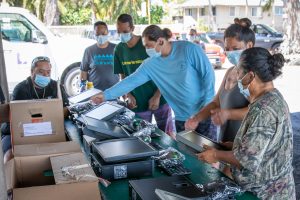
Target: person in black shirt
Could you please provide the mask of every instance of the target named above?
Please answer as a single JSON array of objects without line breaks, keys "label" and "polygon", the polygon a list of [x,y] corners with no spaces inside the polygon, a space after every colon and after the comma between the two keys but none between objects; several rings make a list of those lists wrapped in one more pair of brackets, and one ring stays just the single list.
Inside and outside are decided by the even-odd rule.
[{"label": "person in black shirt", "polygon": [[[58,98],[58,83],[50,78],[51,72],[51,65],[49,57],[40,56],[35,58],[32,62],[31,67],[31,75],[25,80],[19,83],[14,89],[12,96],[12,100],[22,100],[43,99],[47,99]],[[1,130],[2,134],[2,138],[4,157],[5,161],[9,160],[12,156],[11,150],[10,127],[9,123],[7,123],[2,125]],[[60,86],[62,97],[64,109],[64,114],[65,118],[68,114],[68,111],[66,107],[69,103],[64,88]]]}]

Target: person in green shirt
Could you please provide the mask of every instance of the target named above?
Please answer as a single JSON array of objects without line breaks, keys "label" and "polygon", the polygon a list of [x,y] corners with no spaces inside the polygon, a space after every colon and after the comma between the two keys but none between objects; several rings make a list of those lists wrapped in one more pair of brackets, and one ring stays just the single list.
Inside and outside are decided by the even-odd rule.
[{"label": "person in green shirt", "polygon": [[[128,107],[134,111],[138,116],[147,121],[151,122],[154,115],[158,128],[159,128],[169,134],[173,133],[173,125],[172,121],[171,110],[163,96],[161,96],[160,92],[156,86],[152,81],[150,81],[138,87],[126,95],[125,97],[128,101]],[[121,79],[123,79],[136,71],[137,68],[141,65],[143,61],[149,57],[146,52],[145,48],[143,45],[141,36],[133,34],[134,29],[133,20],[131,16],[127,14],[121,14],[117,20],[117,30],[120,35],[121,42],[116,47],[114,53],[114,74],[120,74]]]}]

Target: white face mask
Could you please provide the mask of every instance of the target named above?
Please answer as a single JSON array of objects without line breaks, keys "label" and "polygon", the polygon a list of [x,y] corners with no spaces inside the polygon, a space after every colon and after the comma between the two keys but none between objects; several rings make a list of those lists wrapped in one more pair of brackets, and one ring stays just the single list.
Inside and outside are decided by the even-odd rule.
[{"label": "white face mask", "polygon": [[126,43],[130,41],[132,37],[132,36],[131,32],[127,33],[120,33],[120,39],[122,43]]},{"label": "white face mask", "polygon": [[95,36],[95,38],[97,42],[99,45],[103,45],[104,44],[108,41],[109,37],[108,35],[98,35],[100,36]]},{"label": "white face mask", "polygon": [[247,99],[249,99],[250,95],[250,93],[249,88],[248,90],[250,84],[247,86],[248,87],[244,89],[244,87],[242,83],[242,81],[247,74],[242,77],[244,78],[239,79],[237,83],[238,83],[238,87],[240,91],[241,94]]}]

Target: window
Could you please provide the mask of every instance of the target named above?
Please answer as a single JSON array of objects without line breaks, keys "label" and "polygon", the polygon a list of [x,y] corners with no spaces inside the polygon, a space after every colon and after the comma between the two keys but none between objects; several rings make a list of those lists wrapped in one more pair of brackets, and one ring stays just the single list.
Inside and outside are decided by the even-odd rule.
[{"label": "window", "polygon": [[34,30],[37,30],[27,19],[20,15],[16,14],[12,14],[4,13],[5,14],[0,14],[0,21],[2,36],[4,40],[15,42],[19,41],[24,42],[31,42],[32,34]]},{"label": "window", "polygon": [[212,12],[213,16],[216,16],[216,7],[214,5],[212,8]]},{"label": "window", "polygon": [[205,16],[205,8],[201,8],[201,16]]},{"label": "window", "polygon": [[257,25],[256,28],[255,33],[256,33],[261,36],[268,36],[269,34],[269,33],[266,29],[259,25]]},{"label": "window", "polygon": [[232,16],[236,16],[235,11],[235,7],[230,7],[229,15]]},{"label": "window", "polygon": [[258,16],[258,8],[257,7],[253,7],[252,9],[251,7],[251,16],[254,17]]},{"label": "window", "polygon": [[192,16],[192,9],[187,9],[187,14],[188,16]]},{"label": "window", "polygon": [[275,15],[281,16],[282,14],[283,16],[283,7],[277,6],[275,6]]}]

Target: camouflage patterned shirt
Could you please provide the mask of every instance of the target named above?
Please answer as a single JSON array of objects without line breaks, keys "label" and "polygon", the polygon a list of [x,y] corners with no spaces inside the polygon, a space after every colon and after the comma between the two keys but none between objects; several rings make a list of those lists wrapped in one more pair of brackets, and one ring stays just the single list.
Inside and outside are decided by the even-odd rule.
[{"label": "camouflage patterned shirt", "polygon": [[234,141],[233,148],[233,152],[236,159],[238,160],[242,167],[241,169],[233,168],[231,169],[235,181],[247,191],[253,192],[257,196],[262,199],[278,199],[282,200],[286,199],[291,200],[296,199],[295,194],[295,186],[292,171],[293,171],[292,162],[293,141],[291,121],[289,111],[287,104],[278,90],[275,89],[265,94],[249,105],[249,112],[243,121]]}]

